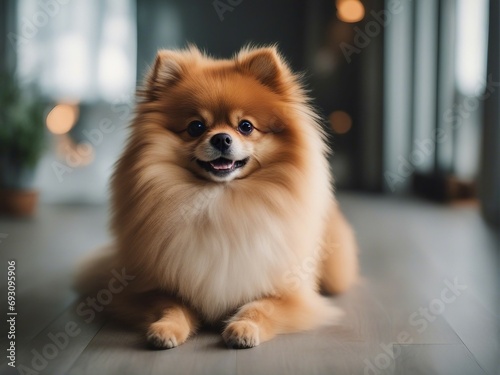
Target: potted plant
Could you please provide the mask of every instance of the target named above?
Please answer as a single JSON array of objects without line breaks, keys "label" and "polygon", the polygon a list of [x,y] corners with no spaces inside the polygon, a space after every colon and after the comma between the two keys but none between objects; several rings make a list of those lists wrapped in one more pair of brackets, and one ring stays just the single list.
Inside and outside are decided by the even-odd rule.
[{"label": "potted plant", "polygon": [[31,89],[28,96],[26,91],[22,91],[16,79],[8,75],[3,75],[0,87],[0,210],[18,216],[31,216],[35,211],[38,199],[38,192],[33,187],[35,169],[44,147],[45,134],[44,125],[45,105]]}]

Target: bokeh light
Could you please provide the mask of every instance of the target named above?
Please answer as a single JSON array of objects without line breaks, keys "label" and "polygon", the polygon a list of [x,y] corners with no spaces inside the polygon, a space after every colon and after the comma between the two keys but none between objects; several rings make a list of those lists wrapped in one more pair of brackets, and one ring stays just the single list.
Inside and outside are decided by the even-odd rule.
[{"label": "bokeh light", "polygon": [[58,104],[51,110],[47,116],[46,120],[46,124],[49,131],[55,134],[65,134],[70,131],[75,124],[78,118],[79,112],[77,105],[69,104]]},{"label": "bokeh light", "polygon": [[344,134],[348,132],[352,127],[352,118],[347,112],[338,110],[331,113],[329,119],[331,126],[334,132],[338,134]]},{"label": "bokeh light", "polygon": [[362,3],[358,0],[337,0],[337,15],[338,19],[344,22],[349,23],[353,23],[361,21],[364,17],[365,13],[365,9]]}]

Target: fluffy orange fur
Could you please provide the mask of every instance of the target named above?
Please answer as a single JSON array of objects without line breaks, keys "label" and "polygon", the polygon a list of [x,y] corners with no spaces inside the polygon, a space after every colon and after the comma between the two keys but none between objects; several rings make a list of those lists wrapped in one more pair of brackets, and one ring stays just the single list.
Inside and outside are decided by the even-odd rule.
[{"label": "fluffy orange fur", "polygon": [[[112,267],[124,267],[135,279],[124,292],[114,298],[112,311],[117,317],[143,326],[149,343],[157,348],[171,348],[183,343],[201,323],[226,322],[222,337],[229,347],[241,348],[252,347],[281,333],[310,329],[336,320],[340,313],[319,292],[320,286],[329,293],[344,292],[356,279],[358,270],[355,240],[351,228],[342,215],[333,196],[331,176],[326,156],[328,151],[317,115],[311,107],[302,85],[275,48],[245,48],[229,60],[216,60],[191,47],[181,51],[160,51],[139,95],[136,115],[131,126],[131,136],[112,178],[112,230],[115,240],[106,255],[87,264],[79,277],[79,284],[88,290],[99,287],[99,277]],[[232,158],[245,160],[245,164],[226,175],[221,176],[201,167],[199,161],[208,163],[215,155],[209,139],[222,132],[232,138]],[[187,130],[192,121],[199,121],[206,127],[202,135],[192,137]],[[242,120],[253,124],[253,132],[244,135],[238,127]]]}]

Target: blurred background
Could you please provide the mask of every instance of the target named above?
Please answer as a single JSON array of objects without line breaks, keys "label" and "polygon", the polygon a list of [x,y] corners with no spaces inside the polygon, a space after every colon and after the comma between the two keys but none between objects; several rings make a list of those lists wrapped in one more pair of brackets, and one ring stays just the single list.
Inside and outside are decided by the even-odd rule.
[{"label": "blurred background", "polygon": [[499,222],[500,200],[498,98],[498,3],[493,0],[458,0],[392,1],[374,0],[200,1],[161,1],[107,0],[103,1],[31,0],[3,1],[1,7],[0,69],[3,73],[1,131],[0,135],[1,185],[7,188],[36,188],[42,202],[99,204],[107,201],[107,181],[126,137],[128,122],[133,112],[134,92],[159,48],[181,48],[192,42],[217,57],[229,57],[246,43],[263,44],[277,43],[295,70],[305,72],[306,82],[331,134],[332,162],[337,188],[393,194],[416,194],[443,202],[459,199],[481,199],[483,209],[489,220]]},{"label": "blurred background", "polygon": [[[12,0],[0,0],[0,260],[16,259],[18,266],[19,341],[27,343],[25,356],[29,362],[31,348],[46,341],[45,332],[56,329],[76,298],[70,287],[73,270],[83,253],[110,240],[107,226],[108,181],[127,137],[127,126],[134,112],[135,91],[160,48],[183,48],[190,42],[214,56],[229,58],[245,44],[276,44],[295,70],[305,73],[305,82],[324,121],[332,151],[330,158],[340,202],[355,229],[360,243],[361,272],[366,282],[338,302],[350,318],[345,330],[327,336],[328,354],[309,360],[340,363],[354,354],[351,371],[368,358],[364,350],[369,347],[375,359],[382,342],[399,342],[388,333],[408,329],[420,349],[403,353],[418,366],[434,363],[420,374],[497,374],[499,318],[500,150],[500,0]],[[444,280],[458,280],[468,285],[467,293],[422,335],[408,327],[407,318],[441,294]],[[60,367],[47,367],[47,373],[104,373],[97,368],[106,357],[85,356],[88,372],[66,371],[82,351],[76,350],[56,360]],[[98,334],[82,323],[91,333],[79,337],[84,353],[100,353],[106,345],[116,345],[106,328]],[[252,358],[250,368],[267,363]],[[134,342],[117,335],[133,348],[138,348]],[[301,360],[288,350],[291,363]],[[134,365],[126,355],[120,363]],[[306,349],[311,335],[300,342]],[[445,372],[435,369],[445,362]],[[2,275],[0,291],[6,283]]]}]

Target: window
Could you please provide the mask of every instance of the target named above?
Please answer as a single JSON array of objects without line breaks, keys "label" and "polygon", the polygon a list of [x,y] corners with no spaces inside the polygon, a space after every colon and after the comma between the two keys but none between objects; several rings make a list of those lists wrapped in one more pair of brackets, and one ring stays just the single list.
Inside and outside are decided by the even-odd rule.
[{"label": "window", "polygon": [[136,73],[136,29],[135,2],[131,0],[76,1],[58,0],[45,1],[29,0],[20,0],[17,4],[17,12],[18,18],[17,35],[9,35],[10,40],[17,42],[18,75],[24,81],[36,84],[44,94],[55,101],[112,101],[124,93],[128,93],[134,90]]}]

